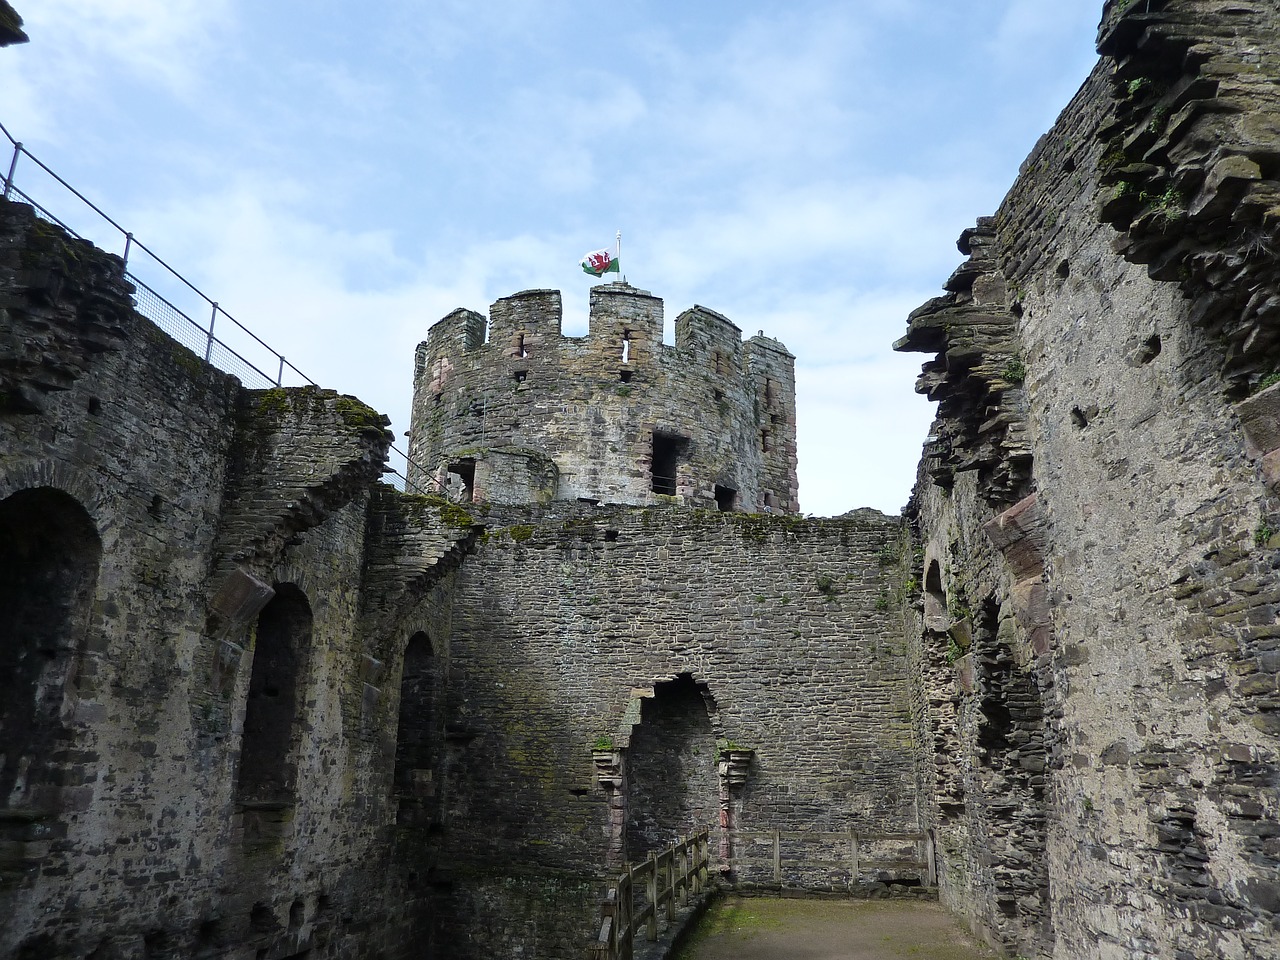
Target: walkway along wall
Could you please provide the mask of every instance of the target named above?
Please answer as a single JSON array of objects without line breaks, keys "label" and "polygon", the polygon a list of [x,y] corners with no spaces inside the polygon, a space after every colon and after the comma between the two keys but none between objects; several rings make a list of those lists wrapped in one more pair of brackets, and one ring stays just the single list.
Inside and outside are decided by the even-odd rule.
[{"label": "walkway along wall", "polygon": [[917,386],[940,404],[911,510],[920,538],[920,603],[907,613],[920,677],[915,709],[927,822],[937,835],[942,898],[1010,953],[1065,958],[1280,957],[1280,667],[1274,450],[1280,407],[1263,378],[1280,367],[1274,319],[1277,266],[1277,11],[1273,3],[1152,2],[1107,4],[1099,36],[1100,64],[1033,154],[1000,210],[960,239],[968,259],[947,283],[947,294],[916,311],[899,348],[934,353]]}]

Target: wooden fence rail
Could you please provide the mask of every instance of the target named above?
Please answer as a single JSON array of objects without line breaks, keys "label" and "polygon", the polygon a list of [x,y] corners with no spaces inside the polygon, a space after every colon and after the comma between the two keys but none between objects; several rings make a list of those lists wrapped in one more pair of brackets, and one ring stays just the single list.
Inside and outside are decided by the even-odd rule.
[{"label": "wooden fence rail", "polygon": [[660,913],[664,916],[668,928],[674,922],[678,897],[686,903],[707,889],[709,882],[709,831],[704,830],[650,856],[645,862],[625,867],[601,904],[601,924],[597,938],[591,945],[589,955],[594,960],[632,960],[634,939],[643,928],[646,940],[657,941]]},{"label": "wooden fence rail", "polygon": [[[825,857],[815,856],[811,849],[793,856],[799,865],[808,869],[827,868],[845,875],[850,886],[857,885],[862,874],[883,871],[918,873],[923,881],[931,885],[934,881],[932,874],[932,858],[927,834],[916,832],[861,832],[848,828],[840,832],[768,830],[735,830],[732,863],[735,871],[749,863],[759,863],[762,858],[752,849],[761,846],[770,848],[773,883],[781,885],[784,880],[784,845],[824,846],[830,853]],[[877,856],[873,848],[887,844],[909,845],[911,855],[891,857]]]}]

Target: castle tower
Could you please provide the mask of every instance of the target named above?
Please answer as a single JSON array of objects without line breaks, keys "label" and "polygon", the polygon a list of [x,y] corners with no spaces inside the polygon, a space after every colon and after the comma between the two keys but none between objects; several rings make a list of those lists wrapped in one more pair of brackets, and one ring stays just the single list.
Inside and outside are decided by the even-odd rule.
[{"label": "castle tower", "polygon": [[585,337],[563,336],[561,295],[557,291],[529,290],[496,301],[487,318],[471,311],[457,310],[433,325],[417,349],[410,443],[410,480],[421,488],[436,488],[459,500],[521,503],[573,498],[636,504],[671,502],[721,510],[797,512],[794,358],[780,342],[759,335],[743,343],[740,330],[724,316],[698,305],[677,317],[675,345],[663,344],[663,301],[624,282],[598,284],[591,289],[589,330]]}]

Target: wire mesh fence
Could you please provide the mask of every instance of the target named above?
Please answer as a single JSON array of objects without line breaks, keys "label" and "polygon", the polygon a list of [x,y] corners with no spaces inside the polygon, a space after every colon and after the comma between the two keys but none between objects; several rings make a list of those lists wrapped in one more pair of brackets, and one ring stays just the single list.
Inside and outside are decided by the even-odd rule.
[{"label": "wire mesh fence", "polygon": [[[225,310],[30,152],[0,123],[0,130],[13,148],[3,183],[3,199],[29,204],[41,218],[109,252],[119,250],[127,280],[134,285],[134,308],[169,336],[217,368],[237,378],[250,389],[317,384]],[[408,455],[392,444],[393,465],[385,480],[397,490],[425,493],[407,480],[410,462]],[[16,181],[20,170],[24,182],[20,188]]]}]

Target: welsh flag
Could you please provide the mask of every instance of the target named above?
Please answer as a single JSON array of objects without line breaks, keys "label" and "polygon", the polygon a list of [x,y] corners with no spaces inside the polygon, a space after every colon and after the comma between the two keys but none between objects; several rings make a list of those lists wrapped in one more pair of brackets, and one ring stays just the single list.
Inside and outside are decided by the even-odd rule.
[{"label": "welsh flag", "polygon": [[579,263],[585,273],[598,277],[610,272],[616,273],[620,272],[620,260],[613,257],[606,248],[586,254]]}]

